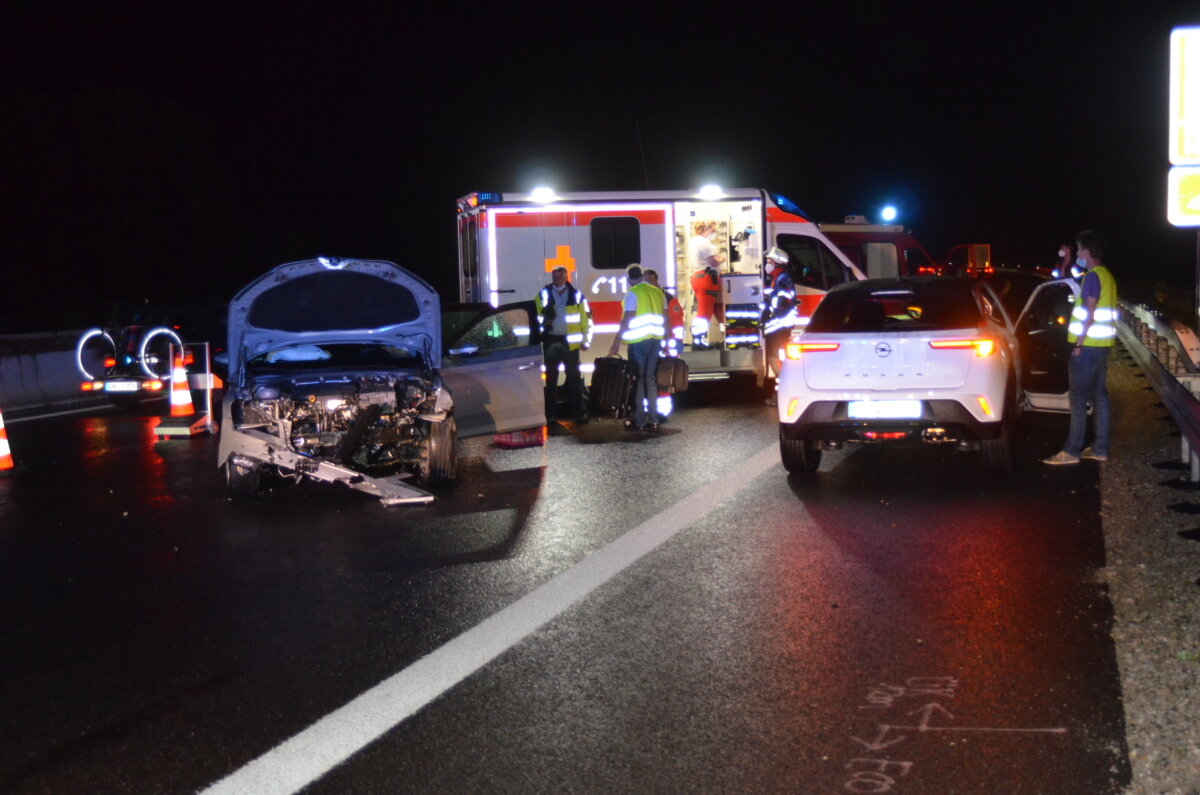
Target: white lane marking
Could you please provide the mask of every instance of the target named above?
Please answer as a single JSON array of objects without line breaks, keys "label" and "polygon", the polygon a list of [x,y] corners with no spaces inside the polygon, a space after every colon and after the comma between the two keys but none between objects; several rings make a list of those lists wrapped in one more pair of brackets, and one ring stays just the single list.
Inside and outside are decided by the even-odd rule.
[{"label": "white lane marking", "polygon": [[777,445],[773,444],[734,468],[731,472],[693,492],[566,571],[292,737],[203,791],[207,793],[293,793],[309,785],[544,625],[741,490],[779,462]]}]

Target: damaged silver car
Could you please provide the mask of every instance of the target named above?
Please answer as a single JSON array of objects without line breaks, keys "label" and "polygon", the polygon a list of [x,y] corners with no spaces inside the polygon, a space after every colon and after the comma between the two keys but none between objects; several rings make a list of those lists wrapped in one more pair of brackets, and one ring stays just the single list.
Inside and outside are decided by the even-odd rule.
[{"label": "damaged silver car", "polygon": [[[378,496],[385,505],[431,502],[433,495],[411,482],[433,483],[455,479],[457,468],[456,437],[534,427],[544,423],[540,346],[531,302],[501,307],[458,304],[443,316],[436,292],[426,282],[389,261],[320,258],[279,266],[243,289],[229,305],[229,388],[224,400],[218,460],[231,495],[256,493],[266,473],[338,483]],[[443,351],[443,321],[448,325],[447,350]]]}]

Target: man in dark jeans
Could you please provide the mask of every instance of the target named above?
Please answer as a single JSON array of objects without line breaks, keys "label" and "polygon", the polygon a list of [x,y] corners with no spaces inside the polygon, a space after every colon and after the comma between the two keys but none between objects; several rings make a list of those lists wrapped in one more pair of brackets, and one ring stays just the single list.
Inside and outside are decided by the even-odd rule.
[{"label": "man in dark jeans", "polygon": [[551,273],[551,283],[540,289],[534,300],[542,334],[543,356],[546,370],[545,391],[545,413],[547,422],[556,422],[558,410],[558,371],[561,363],[565,372],[570,410],[577,424],[587,423],[587,417],[583,396],[583,386],[580,371],[580,350],[589,348],[592,334],[590,306],[583,294],[570,284],[566,268],[556,267]]},{"label": "man in dark jeans", "polygon": [[[1104,462],[1108,460],[1109,428],[1109,406],[1106,386],[1107,362],[1117,334],[1117,292],[1115,279],[1102,262],[1105,252],[1105,245],[1095,232],[1085,231],[1079,234],[1077,241],[1077,263],[1085,272],[1068,328],[1068,340],[1074,344],[1068,366],[1069,380],[1069,398],[1071,417],[1067,439],[1061,451],[1042,461],[1051,465],[1077,464],[1082,459]],[[1094,411],[1094,438],[1091,446],[1084,448],[1089,403]]]}]

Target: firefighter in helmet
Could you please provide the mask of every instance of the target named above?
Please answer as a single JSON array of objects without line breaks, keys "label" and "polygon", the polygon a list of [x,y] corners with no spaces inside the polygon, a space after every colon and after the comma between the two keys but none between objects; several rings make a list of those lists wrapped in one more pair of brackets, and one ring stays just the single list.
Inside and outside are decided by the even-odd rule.
[{"label": "firefighter in helmet", "polygon": [[[765,255],[764,303],[761,325],[764,341],[763,347],[768,375],[778,377],[782,355],[796,321],[796,296],[794,282],[788,267],[789,259],[788,254],[777,247],[772,247]],[[770,405],[776,405],[776,397],[773,390],[766,402]]]}]

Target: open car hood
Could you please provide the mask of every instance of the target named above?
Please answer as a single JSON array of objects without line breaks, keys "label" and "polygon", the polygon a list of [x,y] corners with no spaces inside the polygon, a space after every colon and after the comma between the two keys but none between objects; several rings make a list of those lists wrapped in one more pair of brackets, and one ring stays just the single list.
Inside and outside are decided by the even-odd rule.
[{"label": "open car hood", "polygon": [[321,258],[279,265],[242,289],[230,302],[228,324],[229,379],[235,384],[243,384],[246,361],[259,354],[292,346],[340,343],[374,343],[399,346],[424,352],[430,369],[441,367],[441,329],[439,297],[428,283],[393,263],[380,260]]}]

